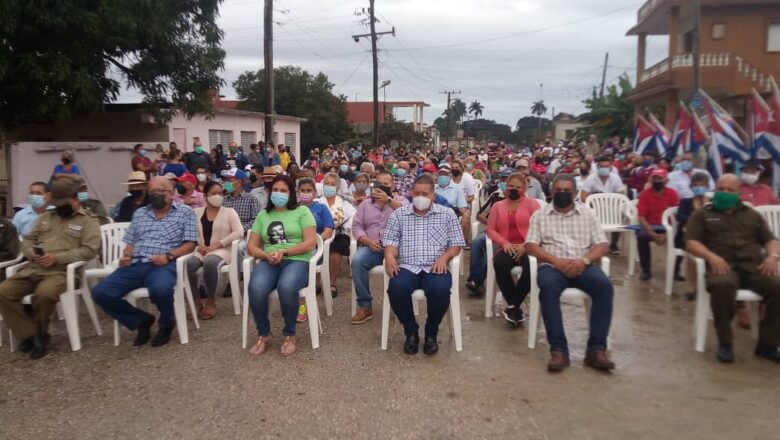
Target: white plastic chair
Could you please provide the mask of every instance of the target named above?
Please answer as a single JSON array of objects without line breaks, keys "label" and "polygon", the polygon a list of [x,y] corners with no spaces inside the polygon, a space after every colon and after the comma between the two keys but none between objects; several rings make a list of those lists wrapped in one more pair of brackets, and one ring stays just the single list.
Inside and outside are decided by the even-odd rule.
[{"label": "white plastic chair", "polygon": [[[711,308],[710,295],[707,291],[705,281],[706,265],[704,260],[695,256],[688,254],[689,258],[692,258],[695,263],[696,268],[697,286],[697,294],[694,319],[695,351],[704,352],[705,348],[708,326],[708,320],[712,317]],[[750,290],[740,288],[737,292],[736,300],[746,302],[750,316],[751,328],[751,334],[754,339],[758,339],[759,333],[759,305],[762,300],[761,296]]]},{"label": "white plastic chair", "polygon": [[[19,263],[24,259],[23,254],[20,252],[17,257],[11,260],[0,262],[0,271],[6,271],[6,269]],[[2,347],[3,340],[2,333],[2,317],[0,314],[0,347]],[[23,241],[23,237],[19,235],[19,242]]]},{"label": "white plastic chair", "polygon": [[[77,271],[87,264],[84,260],[66,265],[66,291],[60,295],[57,310],[64,318],[70,344],[72,351],[77,351],[81,349],[81,345],[80,332],[78,318],[79,313],[76,298],[77,294],[81,296],[90,315],[93,319],[97,333],[101,334],[100,328],[97,324],[96,311],[90,295],[84,286],[80,288],[76,288],[76,280],[79,275]],[[27,266],[29,262],[23,262],[7,268],[6,273],[8,278],[15,275],[18,271]],[[14,338],[12,331],[9,329],[10,348],[12,352],[15,350],[17,343]],[[24,297],[21,304],[31,304],[32,294]]]},{"label": "white plastic chair", "polygon": [[[503,295],[501,291],[497,290],[495,270],[493,263],[494,255],[493,242],[488,236],[486,240],[487,268],[487,273],[485,289],[485,317],[489,318],[493,316],[493,310],[496,304],[500,302]],[[522,274],[522,266],[515,266],[510,272],[516,283]]]},{"label": "white plastic chair", "polygon": [[[241,263],[238,258],[238,250],[241,240],[234,240],[231,245],[231,264],[223,264],[220,269],[220,275],[216,292],[217,296],[225,290],[228,280],[231,290],[231,297],[235,315],[241,314],[241,296],[239,270],[241,267]],[[246,232],[246,239],[247,241],[252,230]]]},{"label": "white plastic chair", "polygon": [[[308,314],[308,319],[311,341],[313,349],[319,348],[320,343],[319,336],[323,331],[316,298],[316,285],[317,263],[324,253],[324,244],[321,237],[317,234],[316,239],[316,248],[309,262],[308,277],[308,285],[298,292],[301,297],[306,299]],[[243,263],[245,278],[242,306],[242,348],[246,349],[247,345],[249,321],[249,279],[257,262],[256,258],[246,257]],[[276,289],[270,293],[270,298],[278,298],[278,293]]]},{"label": "white plastic chair", "polygon": [[[628,275],[632,277],[635,273],[636,262],[638,261],[638,253],[636,232],[632,230],[628,234],[628,245],[629,249],[628,268]],[[630,225],[635,225],[639,224],[638,211],[638,200],[635,199],[630,201],[625,210],[625,217],[627,218]]]},{"label": "white plastic chair", "polygon": [[[194,255],[189,254],[179,257],[176,261],[177,280],[174,289],[174,311],[177,329],[179,335],[180,343],[185,344],[189,343],[188,327],[186,313],[185,297],[190,306],[190,310],[196,329],[199,329],[199,324],[197,318],[197,312],[194,305],[193,294],[189,288],[187,266],[186,261]],[[143,298],[149,298],[149,293],[147,288],[140,288],[132,291],[127,294],[124,299],[133,306],[137,306],[137,300]],[[118,346],[120,342],[120,327],[118,321],[114,320],[114,345]]]},{"label": "white plastic chair", "polygon": [[674,238],[678,227],[676,215],[678,208],[672,207],[665,210],[662,217],[662,223],[666,230],[665,232],[667,240],[666,245],[667,256],[666,261],[665,288],[666,295],[672,295],[674,279],[674,270],[677,257],[685,258],[686,252],[682,249],[677,249],[674,244]]},{"label": "white plastic chair", "polygon": [[[452,277],[452,285],[450,299],[450,307],[447,315],[450,322],[456,350],[458,352],[462,351],[462,338],[461,317],[459,295],[459,286],[458,267],[460,263],[459,258],[454,258],[450,261],[449,270]],[[386,351],[389,338],[389,327],[391,311],[391,307],[388,294],[389,278],[385,270],[383,277],[384,281],[384,295],[382,315],[382,335],[381,348]],[[426,300],[424,290],[418,289],[412,293],[412,301],[415,308],[415,315],[417,315],[416,302]]]},{"label": "white plastic chair", "polygon": [[628,223],[626,216],[626,211],[630,201],[625,195],[617,193],[601,193],[597,194],[592,194],[588,196],[585,203],[594,213],[598,219],[604,232],[608,234],[613,233],[630,234],[634,232],[624,228]]},{"label": "white plastic chair", "polygon": [[[352,286],[351,316],[355,315],[357,311],[357,301],[355,285],[354,280],[354,273],[353,271]],[[353,238],[351,238],[350,243],[350,256],[349,258],[351,266],[353,259],[357,252],[358,248],[357,241]],[[382,275],[384,272],[384,265],[380,264],[369,271],[369,275]]]},{"label": "white plastic chair", "polygon": [[[535,257],[529,256],[530,269],[531,273],[531,290],[530,295],[531,299],[529,315],[528,346],[531,350],[535,348],[537,331],[538,330],[541,313],[539,296],[540,292],[538,284],[538,262]],[[591,312],[591,299],[584,291],[574,288],[566,288],[561,295],[561,300],[581,299],[584,303],[586,316],[586,319],[589,323]],[[610,259],[607,257],[602,257],[601,262],[601,269],[609,278],[610,272]]]},{"label": "white plastic chair", "polygon": [[482,200],[482,191],[484,186],[481,180],[477,179],[474,179],[475,183],[475,199],[473,199],[477,201],[477,207],[481,206]]},{"label": "white plastic chair", "polygon": [[[100,226],[101,238],[101,259],[102,267],[85,268],[83,285],[87,290],[87,296],[91,304],[91,290],[93,282],[106,277],[116,270],[118,266],[118,262],[122,255],[125,246],[122,240],[126,231],[130,224],[129,222],[123,222],[119,223],[111,223]],[[97,314],[92,312],[88,305],[88,311],[99,336],[103,334],[97,318]]]},{"label": "white plastic chair", "polygon": [[780,205],[769,205],[767,206],[762,206],[754,208],[757,211],[764,217],[775,236],[776,237],[780,236]]},{"label": "white plastic chair", "polygon": [[320,274],[320,280],[327,316],[331,316],[333,313],[333,299],[331,291],[330,274],[330,247],[335,238],[335,231],[328,239],[323,241],[323,253],[322,264],[316,266],[316,272]]}]

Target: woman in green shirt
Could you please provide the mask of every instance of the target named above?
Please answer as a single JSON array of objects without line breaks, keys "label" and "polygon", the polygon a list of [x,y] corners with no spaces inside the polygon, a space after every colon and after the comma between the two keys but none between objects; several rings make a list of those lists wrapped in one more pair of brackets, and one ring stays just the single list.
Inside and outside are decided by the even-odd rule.
[{"label": "woman in green shirt", "polygon": [[282,315],[284,319],[283,340],[280,353],[287,357],[295,352],[296,319],[299,305],[299,290],[308,285],[308,263],[316,246],[316,222],[309,209],[305,206],[298,204],[294,183],[288,176],[280,175],[273,179],[270,198],[267,208],[259,213],[252,228],[247,249],[249,255],[260,260],[250,277],[249,286],[249,303],[256,323],[259,339],[250,350],[251,355],[262,355],[271,344],[270,323],[268,317],[268,302],[270,294],[275,288],[278,292]]}]

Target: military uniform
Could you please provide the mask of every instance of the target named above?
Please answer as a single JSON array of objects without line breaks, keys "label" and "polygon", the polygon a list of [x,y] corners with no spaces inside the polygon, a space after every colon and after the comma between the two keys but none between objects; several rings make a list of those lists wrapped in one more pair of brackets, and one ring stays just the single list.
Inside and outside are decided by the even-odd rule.
[{"label": "military uniform", "polygon": [[[30,234],[25,237],[22,246],[22,253],[30,262],[28,266],[22,269],[15,275],[0,284],[0,314],[20,341],[35,335],[47,334],[49,318],[55,308],[60,296],[66,289],[66,268],[69,263],[80,261],[87,261],[95,257],[97,251],[101,244],[101,238],[97,217],[81,208],[72,217],[66,218],[60,217],[53,211],[47,211],[42,214]],[[41,247],[46,254],[56,255],[57,263],[53,266],[45,268],[35,263],[35,254],[32,247]],[[32,318],[25,312],[21,303],[22,299],[29,294],[33,294],[32,302],[33,312]]]},{"label": "military uniform", "polygon": [[726,260],[732,270],[728,274],[718,275],[708,271],[706,275],[706,287],[711,296],[711,307],[720,344],[731,344],[733,340],[731,324],[736,311],[736,293],[739,288],[750,289],[763,297],[766,305],[766,315],[760,324],[759,342],[774,347],[780,346],[780,278],[763,276],[758,268],[765,259],[764,246],[769,242],[776,239],[762,215],[758,212],[744,205],[740,202],[732,212],[717,212],[711,203],[694,212],[687,224],[685,240],[694,240],[703,244],[711,251]]},{"label": "military uniform", "polygon": [[110,222],[110,217],[104,205],[100,200],[94,199],[88,199],[82,203],[82,208],[86,210],[93,215],[98,219],[100,225],[104,225]]},{"label": "military uniform", "polygon": [[[20,244],[17,230],[13,223],[5,219],[0,218],[0,262],[9,261],[15,259],[19,254],[20,248]],[[3,269],[0,273],[0,281],[5,280],[5,272]]]}]

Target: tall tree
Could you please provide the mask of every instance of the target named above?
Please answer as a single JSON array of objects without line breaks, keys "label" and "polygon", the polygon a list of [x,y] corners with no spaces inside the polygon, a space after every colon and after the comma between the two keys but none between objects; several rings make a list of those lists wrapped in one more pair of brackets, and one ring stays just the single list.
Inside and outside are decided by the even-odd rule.
[{"label": "tall tree", "polygon": [[451,102],[450,110],[452,118],[462,123],[463,116],[464,118],[467,114],[467,106],[461,99],[457,98]]},{"label": "tall tree", "polygon": [[575,138],[584,139],[590,134],[596,134],[599,140],[615,136],[630,137],[633,131],[634,113],[634,105],[628,98],[634,91],[628,75],[624,74],[619,79],[618,84],[608,86],[602,98],[594,87],[591,97],[582,102],[588,110],[578,118],[588,125],[575,133]]},{"label": "tall tree", "polygon": [[469,113],[474,115],[475,120],[482,116],[484,108],[484,107],[480,102],[475,100],[470,105],[468,111]]},{"label": "tall tree", "polygon": [[[333,94],[334,86],[322,72],[313,75],[297,66],[280,66],[274,70],[275,107],[278,114],[300,117],[308,119],[301,126],[301,143],[304,147],[303,158],[313,145],[320,146],[346,141],[352,129],[347,121],[346,96]],[[262,112],[265,107],[265,84],[264,73],[262,69],[256,72],[244,72],[233,84],[239,98],[243,101],[238,106],[242,109]]]},{"label": "tall tree", "polygon": [[532,114],[538,116],[538,124],[537,139],[541,139],[542,125],[542,115],[546,114],[547,108],[544,103],[544,100],[534,101],[531,110]]},{"label": "tall tree", "polygon": [[[190,115],[211,110],[210,90],[223,84],[216,72],[222,69],[225,54],[219,45],[223,34],[216,24],[220,0],[93,1],[71,0],[56,0],[30,1],[0,0],[0,124],[10,126],[26,118],[55,117],[99,110],[102,103],[117,100],[122,81],[139,91],[151,112],[170,103]],[[170,113],[154,112],[162,120]]]}]

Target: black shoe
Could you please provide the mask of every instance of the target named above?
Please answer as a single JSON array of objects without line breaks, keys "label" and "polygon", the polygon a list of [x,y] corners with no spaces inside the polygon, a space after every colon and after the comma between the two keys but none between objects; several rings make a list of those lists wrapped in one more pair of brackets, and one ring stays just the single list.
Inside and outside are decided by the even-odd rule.
[{"label": "black shoe", "polygon": [[477,291],[479,286],[478,286],[476,282],[470,279],[466,281],[465,285],[471,292],[475,292]]},{"label": "black shoe", "polygon": [[33,340],[34,336],[30,336],[21,342],[18,346],[18,350],[23,353],[27,353],[31,352],[34,346],[33,344]]},{"label": "black shoe", "polygon": [[687,280],[686,279],[686,278],[679,274],[675,274],[674,277],[674,281],[682,282]]},{"label": "black shoe", "polygon": [[404,352],[409,355],[413,355],[418,353],[419,349],[419,336],[416,334],[407,336],[404,345]]},{"label": "black shoe", "polygon": [[619,255],[621,254],[620,250],[616,247],[610,247],[609,252],[612,255]]},{"label": "black shoe", "polygon": [[721,344],[718,349],[716,356],[718,360],[722,363],[734,363],[734,354],[732,345]]},{"label": "black shoe", "polygon": [[155,321],[155,317],[152,315],[147,313],[145,318],[142,322],[137,329],[137,336],[132,345],[136,347],[146,344],[149,340],[151,336],[151,328]]},{"label": "black shoe", "polygon": [[438,350],[438,345],[436,337],[426,337],[424,343],[423,349],[423,353],[427,355],[431,355],[435,354]]},{"label": "black shoe", "polygon": [[756,356],[772,361],[776,363],[780,363],[780,348],[771,346],[764,344],[757,344],[754,352]]},{"label": "black shoe", "polygon": [[650,272],[648,271],[642,271],[640,278],[641,281],[646,281],[650,280],[652,276]]},{"label": "black shoe", "polygon": [[29,355],[31,359],[38,359],[43,357],[48,353],[49,338],[46,337],[47,335],[42,336],[36,335],[31,337],[32,341],[32,348]]},{"label": "black shoe", "polygon": [[230,283],[228,283],[225,288],[222,294],[223,299],[224,298],[231,297],[232,295],[232,289]]},{"label": "black shoe", "polygon": [[151,342],[151,347],[160,347],[166,345],[169,341],[174,328],[174,326],[164,328],[160,327],[157,333],[154,337]]},{"label": "black shoe", "polygon": [[696,299],[697,293],[695,292],[686,292],[685,295],[685,299],[688,301],[693,301]]},{"label": "black shoe", "polygon": [[508,306],[504,311],[504,316],[505,320],[509,326],[513,328],[517,328],[520,324],[520,323],[524,322],[525,318],[522,311],[520,307],[512,306]]}]

